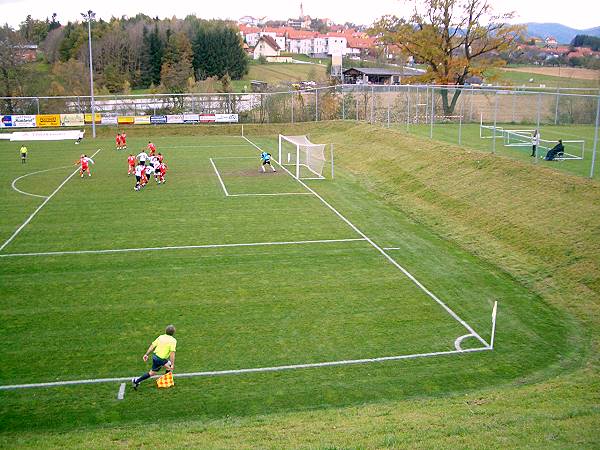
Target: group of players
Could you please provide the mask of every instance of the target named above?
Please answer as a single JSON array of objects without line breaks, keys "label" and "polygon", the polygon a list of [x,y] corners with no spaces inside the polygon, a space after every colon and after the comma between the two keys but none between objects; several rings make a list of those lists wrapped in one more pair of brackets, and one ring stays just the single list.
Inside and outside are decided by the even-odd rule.
[{"label": "group of players", "polygon": [[[160,152],[156,155],[156,146],[149,140],[147,147],[136,156],[131,153],[128,157],[128,176],[134,174],[136,179],[134,190],[139,191],[146,186],[153,175],[157,184],[164,184],[166,181],[165,177],[168,168],[164,161],[164,157]],[[126,141],[120,140],[124,143],[126,149]]]},{"label": "group of players", "polygon": [[[164,184],[166,181],[166,173],[168,168],[161,153],[156,153],[156,146],[149,140],[147,147],[136,156],[130,153],[127,159],[128,163],[128,176],[135,175],[136,181],[134,190],[138,191],[148,184],[153,175],[157,184]],[[83,178],[85,173],[91,178],[90,163],[94,164],[94,160],[83,153],[80,158],[74,164],[80,166],[80,177]],[[125,132],[116,135],[116,150],[122,150],[127,148]],[[25,149],[21,154],[27,154]]]}]

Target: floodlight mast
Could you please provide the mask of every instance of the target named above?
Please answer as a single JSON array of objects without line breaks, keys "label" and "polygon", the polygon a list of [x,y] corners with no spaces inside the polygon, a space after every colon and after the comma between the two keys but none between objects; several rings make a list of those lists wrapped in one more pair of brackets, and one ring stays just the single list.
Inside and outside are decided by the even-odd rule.
[{"label": "floodlight mast", "polygon": [[88,24],[88,34],[89,56],[90,83],[91,103],[91,112],[92,130],[92,134],[93,138],[96,138],[95,119],[95,105],[94,92],[93,69],[92,55],[91,36],[91,22],[95,17],[95,13],[89,9],[86,13],[80,13],[84,20],[87,20]]}]

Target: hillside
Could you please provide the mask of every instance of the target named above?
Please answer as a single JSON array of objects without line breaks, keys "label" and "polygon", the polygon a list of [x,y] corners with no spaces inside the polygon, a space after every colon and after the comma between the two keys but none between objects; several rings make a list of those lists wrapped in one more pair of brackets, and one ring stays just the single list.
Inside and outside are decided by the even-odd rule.
[{"label": "hillside", "polygon": [[555,38],[560,44],[569,44],[577,34],[583,34],[595,36],[600,36],[600,26],[587,29],[577,29],[556,23],[527,23],[523,25],[527,27],[526,35],[534,37],[532,36],[540,37],[544,39],[551,36]]}]

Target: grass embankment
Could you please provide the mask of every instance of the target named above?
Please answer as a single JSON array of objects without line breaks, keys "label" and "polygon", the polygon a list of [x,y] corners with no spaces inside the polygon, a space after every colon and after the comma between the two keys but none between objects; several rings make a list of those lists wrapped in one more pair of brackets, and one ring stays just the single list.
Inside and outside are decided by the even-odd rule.
[{"label": "grass embankment", "polygon": [[539,88],[541,84],[548,88],[591,88],[600,89],[600,75],[594,79],[589,78],[585,79],[575,76],[561,76],[549,75],[544,73],[526,72],[527,67],[523,67],[518,70],[500,70],[495,72],[498,77],[494,84],[505,85],[525,86],[531,88]]},{"label": "grass embankment", "polygon": [[[428,395],[356,406],[327,408],[328,398],[323,398],[323,409],[213,420],[189,420],[174,424],[167,404],[160,404],[158,415],[170,420],[150,427],[146,423],[118,428],[87,428],[66,434],[48,432],[24,434],[3,443],[7,446],[121,447],[126,446],[229,448],[254,446],[268,448],[295,447],[449,447],[598,446],[598,430],[600,381],[598,373],[600,266],[599,183],[492,155],[461,149],[444,143],[426,141],[402,132],[363,125],[331,123],[312,125],[245,127],[245,134],[308,133],[314,142],[335,142],[337,169],[335,183],[313,183],[317,190],[344,212],[356,201],[352,194],[361,189],[427,228],[502,269],[554,307],[574,318],[568,334],[575,355],[568,355],[553,368],[497,386],[459,394]],[[501,299],[500,313],[511,304],[512,298]],[[237,128],[204,128],[208,132],[232,131]],[[540,185],[552,188],[552,194],[540,193]],[[498,350],[505,345],[499,328]],[[130,129],[129,136],[149,131]],[[156,127],[154,133],[174,131]],[[197,130],[189,126],[180,130]]]}]

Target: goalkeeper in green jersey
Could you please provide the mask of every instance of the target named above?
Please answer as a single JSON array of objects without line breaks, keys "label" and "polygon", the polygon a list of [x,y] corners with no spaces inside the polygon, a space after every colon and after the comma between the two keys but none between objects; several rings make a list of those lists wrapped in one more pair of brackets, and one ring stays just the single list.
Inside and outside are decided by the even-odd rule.
[{"label": "goalkeeper in green jersey", "polygon": [[271,163],[271,154],[267,152],[263,151],[262,151],[260,155],[261,160],[261,164],[260,168],[264,174],[265,170],[266,172],[265,167],[267,165],[271,168],[273,172],[276,172],[276,170],[272,164]]}]

